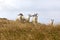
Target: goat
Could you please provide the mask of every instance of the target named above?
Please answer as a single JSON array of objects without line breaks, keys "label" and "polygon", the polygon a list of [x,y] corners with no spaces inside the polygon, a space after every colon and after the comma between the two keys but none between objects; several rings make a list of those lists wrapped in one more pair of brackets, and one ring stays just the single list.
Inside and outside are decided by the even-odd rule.
[{"label": "goat", "polygon": [[54,19],[51,19],[51,25],[55,24],[54,23]]},{"label": "goat", "polygon": [[17,18],[16,20],[23,22],[24,22],[25,18],[24,20],[24,15],[21,13],[20,13]]},{"label": "goat", "polygon": [[39,14],[33,14],[35,15],[31,15],[33,16],[32,21],[35,25],[37,23],[38,15]]},{"label": "goat", "polygon": [[25,21],[30,22],[30,17],[31,17],[33,16],[29,14],[28,16],[29,17],[25,19],[27,20]]}]

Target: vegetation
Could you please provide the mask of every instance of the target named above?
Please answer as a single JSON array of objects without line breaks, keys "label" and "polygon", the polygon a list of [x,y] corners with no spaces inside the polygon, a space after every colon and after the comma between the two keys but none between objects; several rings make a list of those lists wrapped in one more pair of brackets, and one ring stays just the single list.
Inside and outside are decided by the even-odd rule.
[{"label": "vegetation", "polygon": [[23,23],[22,23],[19,21],[8,20],[4,18],[0,18],[0,40],[60,40],[60,25],[55,26],[42,24],[38,23],[35,25],[32,23],[27,22]]}]

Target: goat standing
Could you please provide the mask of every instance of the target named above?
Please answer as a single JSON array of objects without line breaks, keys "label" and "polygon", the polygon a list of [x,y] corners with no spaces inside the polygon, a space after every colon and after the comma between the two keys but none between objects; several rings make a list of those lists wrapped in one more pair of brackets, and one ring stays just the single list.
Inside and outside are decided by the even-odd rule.
[{"label": "goat standing", "polygon": [[33,14],[35,15],[31,15],[33,16],[32,21],[35,25],[38,21],[38,14]]}]

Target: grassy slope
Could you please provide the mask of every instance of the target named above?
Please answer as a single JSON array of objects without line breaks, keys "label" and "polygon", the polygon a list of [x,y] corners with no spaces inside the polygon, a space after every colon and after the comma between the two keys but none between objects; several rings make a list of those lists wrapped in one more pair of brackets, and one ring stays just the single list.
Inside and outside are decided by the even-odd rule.
[{"label": "grassy slope", "polygon": [[54,26],[41,24],[34,25],[31,23],[25,22],[27,23],[23,23],[15,21],[4,19],[0,19],[0,40],[60,40],[60,26],[58,24],[57,27],[52,27]]}]

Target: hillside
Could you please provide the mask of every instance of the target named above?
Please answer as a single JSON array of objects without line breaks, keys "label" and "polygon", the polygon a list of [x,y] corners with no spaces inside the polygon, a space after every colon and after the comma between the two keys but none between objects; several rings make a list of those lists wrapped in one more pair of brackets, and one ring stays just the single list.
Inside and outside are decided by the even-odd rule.
[{"label": "hillside", "polygon": [[9,19],[4,18],[0,18],[0,40],[60,40],[60,25],[55,26],[42,24],[40,23],[38,23],[35,25],[32,23],[27,22],[23,23],[22,23],[19,21],[7,20]]}]

